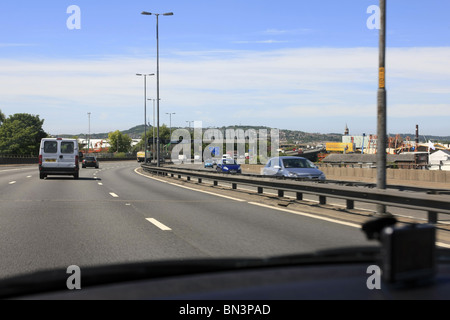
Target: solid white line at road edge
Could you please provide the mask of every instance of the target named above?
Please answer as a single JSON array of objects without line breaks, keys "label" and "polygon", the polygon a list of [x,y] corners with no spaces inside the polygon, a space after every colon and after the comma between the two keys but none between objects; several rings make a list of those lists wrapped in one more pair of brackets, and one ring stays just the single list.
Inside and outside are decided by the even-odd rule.
[{"label": "solid white line at road edge", "polygon": [[312,218],[317,219],[323,220],[331,222],[348,226],[357,228],[361,228],[361,226],[357,224],[341,221],[334,219],[319,216],[302,212],[286,209],[276,207],[259,203],[253,202],[247,202],[250,204],[263,207],[286,212],[304,216]]},{"label": "solid white line at road edge", "polygon": [[237,198],[232,197],[218,194],[211,192],[196,189],[170,182],[145,175],[138,172],[137,171],[138,167],[135,171],[136,173],[145,177],[151,179],[162,182],[178,187],[183,188],[194,191],[204,193],[211,195],[228,199],[240,202],[246,202],[246,200],[244,200]]},{"label": "solid white line at road edge", "polygon": [[[356,224],[341,221],[329,218],[317,216],[306,213],[291,210],[287,209],[279,208],[268,205],[252,202],[247,202],[250,204],[259,206],[272,209],[291,213],[304,216],[311,217],[311,218],[323,220],[339,224],[350,226],[350,227],[361,228],[361,226]],[[444,247],[446,248],[450,248],[450,244],[446,244],[441,242],[435,242],[436,246]]]},{"label": "solid white line at road edge", "polygon": [[148,221],[160,229],[164,231],[171,231],[172,229],[166,226],[155,219],[153,218],[147,218],[146,220]]},{"label": "solid white line at road edge", "polygon": [[[275,207],[254,202],[246,202],[249,204],[255,205],[281,211],[309,217],[311,218],[318,219],[330,222],[357,228],[361,228],[361,225],[341,221],[329,218],[317,216],[310,214],[292,210],[280,208]],[[136,173],[147,178],[170,184],[176,186],[188,189],[195,191],[202,192],[221,197],[227,198],[241,202],[245,202],[246,200],[239,199],[225,196],[216,194],[209,192],[175,184],[164,180],[148,176],[138,172],[136,167],[135,172]],[[436,245],[442,247],[450,248],[450,244],[440,243],[442,242],[436,242]]]},{"label": "solid white line at road edge", "polygon": [[208,194],[232,200],[240,202],[246,202],[246,200],[241,199],[232,197],[219,194],[202,190],[200,190],[193,188],[188,187],[169,182],[169,184],[182,188]]}]

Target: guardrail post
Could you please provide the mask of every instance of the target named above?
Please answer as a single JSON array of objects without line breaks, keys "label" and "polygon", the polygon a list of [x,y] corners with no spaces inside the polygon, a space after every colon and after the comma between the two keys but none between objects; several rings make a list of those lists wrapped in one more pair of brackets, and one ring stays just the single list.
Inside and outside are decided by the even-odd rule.
[{"label": "guardrail post", "polygon": [[213,183],[214,186],[218,186],[218,181],[216,180],[214,180]]},{"label": "guardrail post", "polygon": [[278,197],[284,197],[284,191],[282,190],[278,190]]},{"label": "guardrail post", "polygon": [[319,196],[319,202],[321,205],[325,205],[326,203],[326,196],[321,196],[323,195]]},{"label": "guardrail post", "polygon": [[202,178],[198,178],[198,183],[202,183]]},{"label": "guardrail post", "polygon": [[173,172],[171,175],[172,179],[174,176]]},{"label": "guardrail post", "polygon": [[297,192],[296,195],[296,199],[299,200],[303,200],[303,193],[299,192]]},{"label": "guardrail post", "polygon": [[258,187],[257,190],[258,193],[261,194],[263,193],[263,187]]},{"label": "guardrail post", "polygon": [[232,189],[237,189],[237,184],[236,183],[232,183]]},{"label": "guardrail post", "polygon": [[428,212],[428,222],[434,224],[436,224],[438,219],[438,217],[437,219],[438,214],[437,212],[429,211]]},{"label": "guardrail post", "polygon": [[178,175],[178,179],[181,179],[181,175]]},{"label": "guardrail post", "polygon": [[352,200],[348,200],[347,198],[346,203],[347,209],[354,209],[354,201]]},{"label": "guardrail post", "polygon": [[189,176],[187,176],[187,181],[190,181],[191,179],[191,177]]}]

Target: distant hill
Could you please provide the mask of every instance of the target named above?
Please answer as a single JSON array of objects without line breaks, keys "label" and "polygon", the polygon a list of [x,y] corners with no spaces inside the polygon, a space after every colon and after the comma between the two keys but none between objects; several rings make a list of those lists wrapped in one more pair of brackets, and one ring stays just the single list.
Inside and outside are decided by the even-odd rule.
[{"label": "distant hill", "polygon": [[[332,142],[341,142],[343,134],[335,133],[329,133],[325,134],[321,133],[309,133],[301,131],[293,130],[280,129],[280,141],[284,143],[293,144],[315,143]],[[139,125],[120,132],[126,134],[133,139],[141,139],[145,130],[144,125]],[[262,126],[252,126],[240,125],[238,126],[228,126],[218,127],[216,128],[223,131],[227,129],[240,129],[244,130],[253,129],[255,130],[264,129],[270,130],[270,127]],[[435,142],[450,143],[450,136],[426,136],[420,135],[420,141],[422,142],[428,140]],[[108,133],[91,133],[91,139],[108,139]],[[415,134],[399,134],[404,139],[409,136],[413,141],[415,138]],[[75,135],[58,135],[65,138],[73,137]],[[83,137],[87,134],[83,133],[76,136]],[[148,126],[146,130],[151,130],[153,126]],[[395,134],[388,134],[388,136],[395,136]],[[173,127],[173,130],[179,128]]]},{"label": "distant hill", "polygon": [[[122,131],[122,134],[126,134],[132,138],[133,139],[139,139],[143,136],[144,136],[145,129],[145,125],[139,125],[124,131]],[[152,127],[151,126],[147,126],[147,130],[152,129]]]},{"label": "distant hill", "polygon": [[[121,131],[122,134],[126,134],[132,138],[133,139],[141,139],[141,138],[144,134],[145,130],[145,126],[143,125],[138,125],[127,130]],[[90,133],[91,139],[107,139],[109,134],[109,132],[107,133]],[[75,135],[71,135],[63,134],[57,136],[59,137],[66,138],[70,138],[76,136],[81,137],[85,137],[87,133],[83,133],[81,134]],[[147,129],[147,130],[152,129],[150,125]]]}]

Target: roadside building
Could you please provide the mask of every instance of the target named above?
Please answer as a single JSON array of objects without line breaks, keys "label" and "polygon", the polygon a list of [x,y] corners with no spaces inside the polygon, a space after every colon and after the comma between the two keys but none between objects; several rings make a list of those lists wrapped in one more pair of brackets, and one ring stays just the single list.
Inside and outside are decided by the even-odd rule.
[{"label": "roadside building", "polygon": [[448,150],[439,150],[437,151],[432,153],[429,158],[430,162],[430,165],[440,165],[442,161],[443,162],[450,160],[450,151]]},{"label": "roadside building", "polygon": [[430,166],[430,170],[439,170],[450,171],[450,151],[448,150],[439,150],[437,151],[432,153],[429,157]]},{"label": "roadside building", "polygon": [[[327,166],[336,167],[348,167],[371,168],[375,168],[377,161],[377,154],[331,154],[323,159],[322,163]],[[413,153],[391,154],[386,154],[386,162],[388,166],[393,168],[418,169],[422,169],[427,167],[428,159],[428,153]]]}]

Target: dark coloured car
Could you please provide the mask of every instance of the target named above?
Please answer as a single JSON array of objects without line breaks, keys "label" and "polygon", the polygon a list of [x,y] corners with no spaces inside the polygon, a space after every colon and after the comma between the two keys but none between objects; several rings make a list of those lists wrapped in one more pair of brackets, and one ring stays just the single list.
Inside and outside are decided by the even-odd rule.
[{"label": "dark coloured car", "polygon": [[221,159],[217,164],[217,169],[216,167],[217,172],[234,174],[238,174],[242,173],[241,168],[241,166],[233,159],[228,158],[224,159]]},{"label": "dark coloured car", "polygon": [[92,167],[99,168],[99,164],[97,158],[94,156],[87,156],[83,159],[82,164],[82,168]]}]

